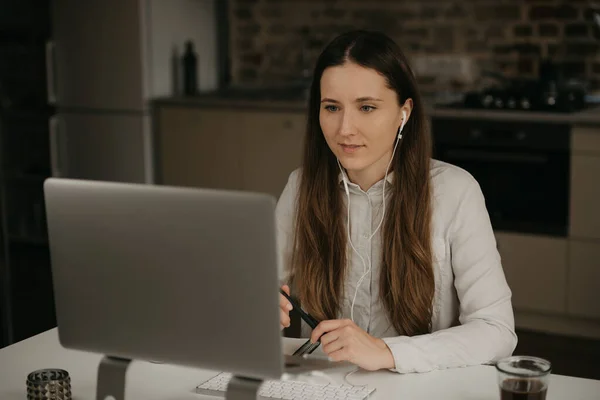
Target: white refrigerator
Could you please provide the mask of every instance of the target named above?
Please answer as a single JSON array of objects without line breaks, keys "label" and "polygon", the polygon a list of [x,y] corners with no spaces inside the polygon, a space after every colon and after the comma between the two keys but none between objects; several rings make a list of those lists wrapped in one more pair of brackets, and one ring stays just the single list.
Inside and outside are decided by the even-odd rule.
[{"label": "white refrigerator", "polygon": [[173,60],[180,59],[185,40],[192,39],[198,56],[198,72],[199,90],[204,91],[215,89],[218,84],[218,27],[215,0],[53,0],[52,5],[52,40],[47,45],[48,102],[56,108],[56,114],[50,119],[50,150],[53,176],[82,179],[148,183],[154,183],[155,166],[150,103],[151,98],[177,94],[179,90]]}]

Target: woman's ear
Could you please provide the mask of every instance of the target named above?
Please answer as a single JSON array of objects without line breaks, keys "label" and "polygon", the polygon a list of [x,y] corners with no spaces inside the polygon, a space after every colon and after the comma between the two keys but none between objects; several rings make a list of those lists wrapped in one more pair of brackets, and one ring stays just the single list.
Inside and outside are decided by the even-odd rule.
[{"label": "woman's ear", "polygon": [[401,112],[402,118],[401,125],[405,125],[409,118],[410,118],[413,107],[413,102],[411,98],[408,98],[401,107]]}]

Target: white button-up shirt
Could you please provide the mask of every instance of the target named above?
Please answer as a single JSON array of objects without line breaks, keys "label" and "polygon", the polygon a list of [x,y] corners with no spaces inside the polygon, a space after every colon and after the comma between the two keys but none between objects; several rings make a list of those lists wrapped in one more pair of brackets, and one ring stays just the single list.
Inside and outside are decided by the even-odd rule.
[{"label": "white button-up shirt", "polygon": [[[423,372],[440,369],[489,363],[512,354],[517,342],[511,300],[511,291],[506,282],[484,198],[476,180],[464,169],[432,159],[431,171],[432,187],[432,243],[435,290],[431,325],[432,333],[412,337],[400,336],[391,324],[379,295],[379,277],[381,265],[381,226],[370,241],[369,237],[381,222],[383,179],[364,192],[357,184],[349,183],[350,211],[350,231],[352,243],[364,261],[350,248],[348,261],[349,265],[344,284],[344,291],[339,318],[350,318],[350,310],[359,279],[369,267],[369,257],[372,269],[359,286],[354,307],[354,322],[371,335],[383,339],[391,350],[395,363],[395,372]],[[276,209],[281,282],[286,282],[289,274],[289,262],[293,244],[294,226],[300,169],[291,174],[278,202]],[[302,337],[310,337],[310,328],[302,321]],[[392,175],[388,175],[385,197],[389,199],[388,189],[393,183]],[[346,198],[340,175],[340,189]]]}]

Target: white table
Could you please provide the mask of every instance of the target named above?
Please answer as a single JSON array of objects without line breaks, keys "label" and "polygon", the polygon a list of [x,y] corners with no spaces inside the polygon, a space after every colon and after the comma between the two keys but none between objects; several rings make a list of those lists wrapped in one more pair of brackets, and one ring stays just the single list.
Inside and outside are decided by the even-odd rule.
[{"label": "white table", "polygon": [[[95,400],[97,366],[101,359],[101,355],[63,349],[58,342],[57,331],[54,329],[0,350],[0,400],[22,400],[26,398],[26,375],[33,370],[47,368],[61,368],[67,370],[71,376],[73,399],[78,400]],[[377,389],[372,399],[449,400],[499,400],[495,368],[488,366],[453,369],[422,374],[411,374],[403,375],[387,371],[369,372],[356,372],[348,378],[353,384],[367,384]],[[161,400],[188,400],[215,399],[195,393],[195,386],[219,372],[138,361],[134,361],[128,370],[127,379],[126,399]],[[600,400],[600,381],[552,375],[547,400]],[[329,374],[334,381],[343,383],[343,374],[338,372]],[[295,346],[297,342],[287,341],[285,347]]]}]

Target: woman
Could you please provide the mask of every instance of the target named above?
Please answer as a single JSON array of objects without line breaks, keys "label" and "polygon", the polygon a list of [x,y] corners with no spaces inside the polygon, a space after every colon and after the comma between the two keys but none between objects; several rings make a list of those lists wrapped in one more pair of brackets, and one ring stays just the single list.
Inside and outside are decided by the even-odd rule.
[{"label": "woman", "polygon": [[[284,290],[298,297],[304,309],[321,322],[313,332],[303,322],[302,335],[315,341],[320,338],[323,351],[333,360],[351,362],[367,370],[389,369],[404,373],[488,363],[511,354],[516,345],[510,290],[505,279],[485,203],[479,185],[469,173],[455,166],[431,159],[431,140],[416,83],[403,53],[391,39],[380,33],[357,31],[338,36],[324,50],[317,61],[310,96],[308,122],[302,168],[292,173],[277,205],[278,240],[282,256]],[[289,303],[281,296],[281,327],[289,326]]]}]

